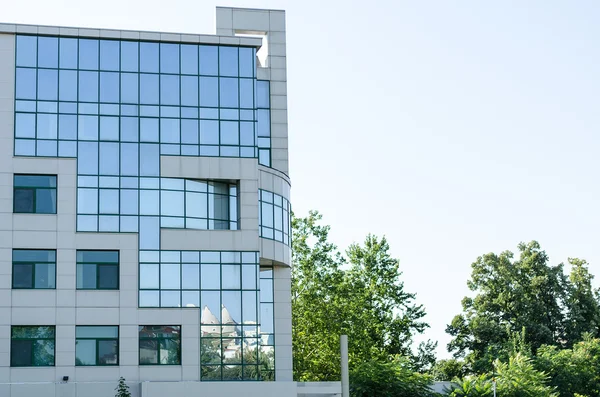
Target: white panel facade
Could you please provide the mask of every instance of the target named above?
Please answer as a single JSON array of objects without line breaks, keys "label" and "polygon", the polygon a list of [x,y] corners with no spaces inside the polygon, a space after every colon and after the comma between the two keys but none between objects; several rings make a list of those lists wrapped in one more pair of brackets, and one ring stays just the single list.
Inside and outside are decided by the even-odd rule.
[{"label": "white panel facade", "polygon": [[[296,386],[292,378],[290,279],[291,255],[289,225],[290,182],[288,164],[285,15],[283,11],[217,8],[217,36],[0,24],[0,396],[91,397],[113,395],[119,377],[125,377],[134,397],[147,397],[186,394],[215,397],[246,393],[267,396],[296,396]],[[191,45],[221,45],[257,50],[263,43],[261,38],[236,36],[243,32],[267,36],[269,54],[266,64],[256,64],[256,80],[268,80],[268,107],[260,108],[268,117],[268,144],[245,159],[241,153],[250,149],[239,142],[225,148],[225,128],[236,122],[239,129],[248,116],[256,129],[255,109],[243,116],[242,105],[206,105],[205,111],[218,106],[220,156],[202,153],[203,126],[199,127],[199,142],[183,142],[185,118],[182,109],[177,123],[179,152],[160,138],[159,168],[154,180],[141,174],[146,160],[139,158],[138,191],[144,182],[185,181],[185,188],[172,188],[175,196],[184,198],[184,216],[175,216],[163,187],[146,188],[160,196],[160,214],[151,213],[147,201],[141,198],[135,203],[122,193],[133,178],[120,173],[113,191],[101,186],[112,178],[98,170],[95,177],[82,171],[82,131],[89,116],[104,121],[103,78],[111,77],[101,64],[98,72],[88,72],[79,47],[78,84],[86,73],[101,75],[97,108],[91,113],[80,103],[74,112],[79,130],[72,142],[62,141],[63,110],[62,85],[56,98],[41,98],[43,73],[50,69],[62,72],[62,66],[45,66],[42,62],[46,49],[38,44],[38,63],[23,66],[16,61],[17,38],[23,35],[81,40],[132,40],[136,43],[155,42],[165,52],[172,43]],[[77,366],[76,343],[78,326],[118,326],[118,365]],[[22,196],[14,197],[14,175],[56,175],[56,213],[13,213]],[[47,287],[15,287],[12,250],[55,250],[54,285]],[[16,327],[53,326],[54,365],[13,365],[19,339]],[[164,357],[160,338],[158,360],[174,360],[171,365],[140,365],[140,326],[179,326],[180,358]],[[78,252],[87,251],[118,251],[118,289],[82,288],[84,261]],[[221,290],[189,285],[183,270],[189,262],[200,270],[220,265]],[[275,358],[273,372],[252,374],[256,364],[245,360],[229,365],[225,359],[255,351],[263,343]],[[17,68],[25,75],[35,69],[38,77],[37,99],[15,97]],[[256,287],[230,285],[224,273],[234,267],[247,270],[260,265],[262,271],[254,273]],[[216,338],[207,328],[203,307],[189,302],[208,302],[209,296],[220,296],[210,312],[224,328]],[[156,79],[161,88],[168,83],[168,64],[160,64],[160,73],[138,71],[141,93],[143,78]],[[208,197],[208,215],[190,216],[190,197]],[[121,118],[117,170],[121,173],[125,166],[124,145],[134,144],[124,138],[125,128]],[[202,362],[209,339],[219,346],[220,364]],[[32,265],[32,284],[53,283],[44,266]],[[52,112],[58,114],[58,134],[49,137],[40,132]],[[255,382],[229,382],[224,373],[238,367],[245,377],[256,376]],[[95,230],[85,228],[92,215],[80,209],[98,199]],[[112,203],[102,200],[117,191],[120,205],[117,216],[101,208]],[[123,213],[123,207],[133,205],[138,212],[135,230],[124,228],[134,213]],[[21,126],[31,113],[36,121],[32,138]],[[60,154],[78,138],[79,158]],[[219,206],[228,207],[228,220],[209,215]],[[183,81],[177,88],[183,98],[185,72],[181,69],[169,74]],[[159,269],[160,287],[146,287],[154,282],[147,269]],[[202,382],[211,370],[222,371],[220,381]],[[40,362],[49,349],[36,351],[33,346],[31,362]],[[238,119],[224,117],[227,106],[239,107]],[[187,181],[205,183],[209,192],[194,191]],[[142,92],[135,117],[141,119],[146,107]],[[228,185],[227,204],[214,192]],[[132,106],[122,104],[116,116],[123,118]],[[219,84],[224,86],[232,79],[219,70]],[[181,275],[170,279],[167,269],[178,269]],[[83,195],[86,189],[95,189],[99,198]],[[208,222],[204,229],[191,226],[192,222]],[[250,341],[245,345],[234,345],[236,337]],[[78,101],[90,92],[79,87]],[[215,254],[221,259],[214,266],[209,258]],[[256,382],[257,378],[271,376],[273,381]],[[121,81],[128,72],[120,63]],[[54,155],[42,154],[55,144]],[[103,147],[101,121],[98,147]],[[161,102],[160,117],[169,110]],[[139,154],[146,144],[139,136]],[[84,185],[96,177],[95,188]],[[117,218],[116,231],[107,226]],[[179,304],[170,305],[173,296],[178,296]],[[232,295],[243,302],[236,308]],[[38,145],[27,155],[28,145]],[[196,263],[185,258],[196,255]],[[195,116],[200,126],[203,115]],[[168,255],[179,258],[169,263]],[[194,156],[182,151],[196,150]],[[271,336],[260,339],[263,331]],[[258,314],[252,319],[252,306]],[[93,264],[98,275],[100,264]]]}]

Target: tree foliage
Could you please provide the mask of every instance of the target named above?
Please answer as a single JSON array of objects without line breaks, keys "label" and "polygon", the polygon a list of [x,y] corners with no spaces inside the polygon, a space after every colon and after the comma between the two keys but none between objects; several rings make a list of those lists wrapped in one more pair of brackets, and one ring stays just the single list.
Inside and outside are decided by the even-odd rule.
[{"label": "tree foliage", "polygon": [[129,391],[129,387],[126,383],[124,378],[120,376],[119,382],[116,388],[115,389],[116,392],[115,397],[131,397],[131,392]]},{"label": "tree foliage", "polygon": [[582,338],[584,332],[598,334],[600,314],[597,292],[592,290],[591,283],[593,276],[589,273],[586,262],[578,259],[569,259],[573,269],[570,277],[565,276],[563,264],[551,266],[547,255],[535,240],[527,244],[519,244],[519,258],[515,260],[513,252],[505,251],[498,255],[491,253],[479,257],[472,265],[472,274],[467,284],[475,296],[463,298],[463,312],[455,317],[446,330],[453,338],[447,347],[458,358],[464,356],[475,373],[483,373],[491,370],[493,361],[499,358],[506,362],[511,351],[513,336],[525,330],[525,343],[534,355],[543,344],[562,348],[571,346]]},{"label": "tree foliage", "polygon": [[455,379],[460,379],[465,377],[469,373],[469,369],[463,361],[455,359],[443,359],[436,362],[434,366],[431,368],[430,373],[435,381],[451,381]]},{"label": "tree foliage", "polygon": [[429,365],[434,344],[422,344],[420,354],[414,355],[411,349],[413,336],[424,331],[428,325],[422,320],[425,314],[423,307],[414,303],[415,295],[405,291],[404,286],[400,279],[399,261],[391,257],[386,239],[368,235],[363,244],[354,244],[348,247],[345,258],[329,240],[329,227],[321,224],[322,215],[313,211],[305,218],[292,218],[293,232],[292,306],[293,328],[294,376],[298,381],[317,381],[340,380],[339,337],[343,334],[348,335],[350,367],[367,362],[388,362],[397,355],[409,357],[414,368]]},{"label": "tree foliage", "polygon": [[449,397],[493,397],[494,381],[496,387],[497,395],[504,397],[558,397],[554,387],[548,384],[549,380],[549,376],[544,372],[537,370],[534,366],[532,359],[520,353],[517,353],[510,356],[507,362],[503,362],[499,360],[495,360],[493,372],[480,375],[474,375],[468,376],[462,379],[456,379],[448,391]]},{"label": "tree foliage", "polygon": [[590,335],[586,335],[583,341],[576,343],[572,349],[559,349],[555,346],[544,346],[540,348],[535,359],[535,365],[538,369],[547,373],[550,375],[550,384],[556,387],[561,397],[574,397],[578,395],[594,397],[600,396],[600,339],[593,339]]},{"label": "tree foliage", "polygon": [[392,361],[388,362],[377,360],[371,360],[363,362],[355,366],[350,373],[350,395],[353,397],[432,397],[433,394],[430,387],[431,383],[431,377],[427,375],[421,374],[413,371],[412,363],[404,358],[397,358]]}]

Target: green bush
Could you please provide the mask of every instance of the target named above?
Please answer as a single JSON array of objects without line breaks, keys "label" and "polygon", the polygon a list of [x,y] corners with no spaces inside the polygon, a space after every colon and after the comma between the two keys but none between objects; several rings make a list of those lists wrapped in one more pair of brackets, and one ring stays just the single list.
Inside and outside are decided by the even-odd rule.
[{"label": "green bush", "polygon": [[412,367],[407,359],[403,358],[398,358],[390,362],[383,362],[375,360],[366,361],[354,367],[350,372],[350,395],[353,397],[432,397],[435,395],[430,388],[432,381],[430,376],[414,372]]}]

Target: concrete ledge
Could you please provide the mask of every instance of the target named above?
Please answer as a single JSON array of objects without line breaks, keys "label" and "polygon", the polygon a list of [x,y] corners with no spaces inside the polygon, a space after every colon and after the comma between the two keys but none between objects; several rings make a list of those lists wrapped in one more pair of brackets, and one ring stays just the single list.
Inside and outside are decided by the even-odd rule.
[{"label": "concrete ledge", "polygon": [[341,382],[297,382],[297,397],[320,397],[341,396]]},{"label": "concrete ledge", "polygon": [[262,39],[249,37],[242,42],[238,40],[234,43],[230,42],[232,36],[222,35],[208,35],[159,32],[126,30],[102,29],[38,25],[26,25],[20,24],[0,23],[0,33],[19,34],[43,34],[63,37],[102,38],[131,40],[152,41],[176,43],[185,43],[216,44],[220,43],[259,48],[262,46]]}]

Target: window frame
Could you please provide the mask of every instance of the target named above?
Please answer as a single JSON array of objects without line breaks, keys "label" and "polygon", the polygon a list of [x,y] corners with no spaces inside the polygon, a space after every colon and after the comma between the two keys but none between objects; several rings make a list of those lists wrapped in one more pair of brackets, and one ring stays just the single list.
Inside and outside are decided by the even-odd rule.
[{"label": "window frame", "polygon": [[[96,290],[109,291],[120,290],[120,250],[83,250],[77,250],[76,254],[80,252],[116,252],[118,258],[116,263],[112,262],[105,262],[99,261],[87,262],[85,261],[81,262],[76,258],[76,290],[87,290],[91,291]],[[86,288],[77,286],[77,274],[79,266],[77,265],[95,265],[96,275],[95,288]],[[107,267],[117,267],[117,280],[116,287],[112,288],[100,288],[100,273],[98,270],[100,266]]]},{"label": "window frame", "polygon": [[[181,335],[182,325],[138,325],[138,365],[143,366],[182,366],[182,340]],[[178,364],[166,363],[160,363],[161,341],[168,341],[173,340],[175,339],[179,339],[178,360]],[[169,327],[178,328],[179,332],[176,337],[166,337],[162,336],[150,337],[141,337],[141,331],[146,327]],[[141,363],[141,345],[142,341],[156,341],[157,363]]]},{"label": "window frame", "polygon": [[[53,215],[57,214],[58,192],[58,175],[52,174],[23,174],[13,173],[13,213],[18,214],[40,214]],[[50,190],[54,190],[56,194],[56,199],[54,205],[54,212],[36,212],[37,202],[37,191],[38,189]],[[40,186],[16,186],[16,176],[31,176],[54,177],[56,186],[52,187]],[[33,212],[17,211],[16,204],[16,190],[31,191],[33,192]]]},{"label": "window frame", "polygon": [[[13,258],[12,259],[12,270],[11,285],[11,289],[20,290],[56,290],[57,268],[57,256],[56,249],[26,249],[14,248],[12,251]],[[36,264],[54,264],[54,287],[50,288],[46,288],[36,287],[35,284]],[[54,252],[54,256],[55,258],[54,262],[34,261],[15,261],[14,256],[14,251],[50,251]],[[22,265],[32,265],[31,278],[31,283],[32,287],[15,287],[15,263]]]},{"label": "window frame", "polygon": [[[120,330],[118,325],[76,325],[75,329],[82,327],[109,327],[117,329],[117,337],[77,337],[77,332],[75,335],[75,367],[85,367],[104,366],[102,367],[119,366],[120,364],[120,353],[119,355],[120,347]],[[95,364],[91,365],[81,364],[77,364],[77,340],[94,340],[96,349],[95,353]],[[100,352],[99,345],[101,341],[116,341],[116,353],[117,362],[114,364],[100,364],[99,354]]]},{"label": "window frame", "polygon": [[[10,368],[39,367],[56,367],[56,326],[52,325],[41,325],[37,326],[33,325],[11,325],[11,332],[10,363]],[[51,365],[35,365],[34,355],[35,355],[34,343],[38,341],[49,341],[50,340],[54,343],[53,355],[53,360]],[[30,341],[32,344],[30,365],[13,365],[13,359],[15,351],[13,347],[13,341]],[[53,330],[53,338],[15,338],[14,335],[15,328],[48,328]]]}]

